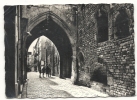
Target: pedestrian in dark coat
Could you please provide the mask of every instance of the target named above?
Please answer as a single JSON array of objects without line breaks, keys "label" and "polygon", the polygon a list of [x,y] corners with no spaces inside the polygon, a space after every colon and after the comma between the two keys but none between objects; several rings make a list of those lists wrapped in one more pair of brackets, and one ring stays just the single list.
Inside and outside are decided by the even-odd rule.
[{"label": "pedestrian in dark coat", "polygon": [[39,78],[41,78],[41,72],[42,74],[41,67],[40,62],[39,64],[38,62],[38,66],[39,74]]},{"label": "pedestrian in dark coat", "polygon": [[47,77],[51,77],[51,70],[48,65],[46,68],[46,77],[49,76]]},{"label": "pedestrian in dark coat", "polygon": [[44,65],[42,68],[43,77],[44,77],[45,69]]}]

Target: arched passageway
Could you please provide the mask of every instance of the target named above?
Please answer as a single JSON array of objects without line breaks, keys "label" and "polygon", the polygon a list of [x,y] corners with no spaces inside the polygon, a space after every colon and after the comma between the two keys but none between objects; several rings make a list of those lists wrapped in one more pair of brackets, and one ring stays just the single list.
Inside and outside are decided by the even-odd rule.
[{"label": "arched passageway", "polygon": [[[60,56],[58,51],[56,47],[52,41],[46,37],[45,36],[41,36],[39,37],[32,42],[28,49],[27,58],[27,72],[38,72],[39,70],[39,68],[43,68],[43,66],[46,70],[47,65],[51,70],[51,75],[56,76],[58,77],[60,72]],[[44,74],[42,74],[42,77],[44,77]],[[27,75],[28,77],[28,74]]]},{"label": "arched passageway", "polygon": [[69,39],[68,35],[60,25],[55,22],[51,16],[48,16],[48,18],[42,21],[33,27],[31,31],[30,29],[30,33],[33,35],[29,37],[28,36],[25,42],[25,47],[27,50],[32,42],[33,41],[37,38],[43,35],[47,37],[54,43],[57,48],[59,52],[60,58],[60,78],[70,78],[71,76],[72,64],[72,60],[73,52],[72,45],[70,41],[70,37]]}]

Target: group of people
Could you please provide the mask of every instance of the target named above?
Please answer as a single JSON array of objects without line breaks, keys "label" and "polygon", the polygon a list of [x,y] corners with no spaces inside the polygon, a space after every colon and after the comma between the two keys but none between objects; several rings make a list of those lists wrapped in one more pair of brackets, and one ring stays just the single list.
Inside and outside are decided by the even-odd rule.
[{"label": "group of people", "polygon": [[39,77],[41,78],[41,74],[42,72],[44,78],[44,73],[46,73],[46,77],[51,77],[51,68],[50,70],[49,66],[44,67],[46,66],[42,66],[39,70],[39,75],[40,73]]}]

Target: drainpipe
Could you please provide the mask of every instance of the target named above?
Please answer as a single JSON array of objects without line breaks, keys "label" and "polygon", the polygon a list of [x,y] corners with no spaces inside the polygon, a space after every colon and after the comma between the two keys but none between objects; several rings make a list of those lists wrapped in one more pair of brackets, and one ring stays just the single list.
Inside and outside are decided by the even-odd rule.
[{"label": "drainpipe", "polygon": [[19,71],[18,75],[19,73],[18,79],[20,87],[19,86],[19,91],[21,94],[22,90],[22,85],[23,87],[22,83],[21,72],[22,74],[21,69],[21,30],[20,26],[21,28],[20,23],[20,15],[21,17],[20,11],[21,9],[19,4],[18,9],[18,73]]},{"label": "drainpipe", "polygon": [[16,6],[16,10],[15,19],[15,96],[17,99],[18,95],[18,6]]}]

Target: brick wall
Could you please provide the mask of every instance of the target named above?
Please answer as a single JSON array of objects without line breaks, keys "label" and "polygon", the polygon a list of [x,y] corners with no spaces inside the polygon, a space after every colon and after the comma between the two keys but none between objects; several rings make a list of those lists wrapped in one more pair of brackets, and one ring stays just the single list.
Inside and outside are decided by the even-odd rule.
[{"label": "brick wall", "polygon": [[[112,96],[129,96],[134,95],[135,91],[135,70],[134,65],[135,67],[134,50],[134,42],[133,19],[133,5],[131,4],[113,4],[113,8],[112,5],[109,10],[109,5],[105,5],[104,7],[106,11],[108,14],[108,33],[108,40],[104,42],[98,43],[97,42],[97,28],[96,19],[95,15],[98,10],[99,5],[95,5],[91,4],[89,5],[79,5],[78,8],[78,54],[82,52],[84,60],[84,64],[79,64],[81,62],[78,55],[77,54],[79,69],[79,83],[87,86],[90,81],[94,81],[93,76],[97,67],[99,68],[101,73],[99,73],[100,77],[104,76],[104,79],[106,76],[107,80],[107,84],[109,87],[106,91]],[[118,11],[121,7],[123,7],[128,15],[129,19],[129,32],[131,35],[127,37],[120,39],[117,38],[115,34],[116,34],[117,29],[116,31],[115,23],[116,19],[115,17],[117,17],[116,14],[119,14]],[[102,67],[98,66],[100,62],[97,60],[101,55],[103,60]],[[86,71],[89,69],[89,72]],[[106,73],[106,74],[103,73],[107,72]]]},{"label": "brick wall", "polygon": [[[82,52],[84,60],[84,64],[80,66],[79,67],[79,83],[81,84],[88,85],[90,81],[91,73],[94,66],[94,63],[93,62],[97,61],[96,52],[94,49],[96,48],[97,44],[95,35],[97,32],[95,18],[95,13],[97,6],[98,5],[79,5],[78,8],[78,54]],[[80,62],[79,59],[78,62]],[[77,58],[78,56],[77,54]]]},{"label": "brick wall", "polygon": [[108,83],[106,83],[110,86],[109,91],[110,95],[117,96],[124,96],[133,95],[135,92],[135,70],[134,65],[135,67],[134,50],[134,39],[132,35],[128,37],[120,40],[115,40],[105,42],[99,45],[99,47],[97,49],[98,56],[101,55],[103,55],[103,58],[107,68],[107,79]]}]

